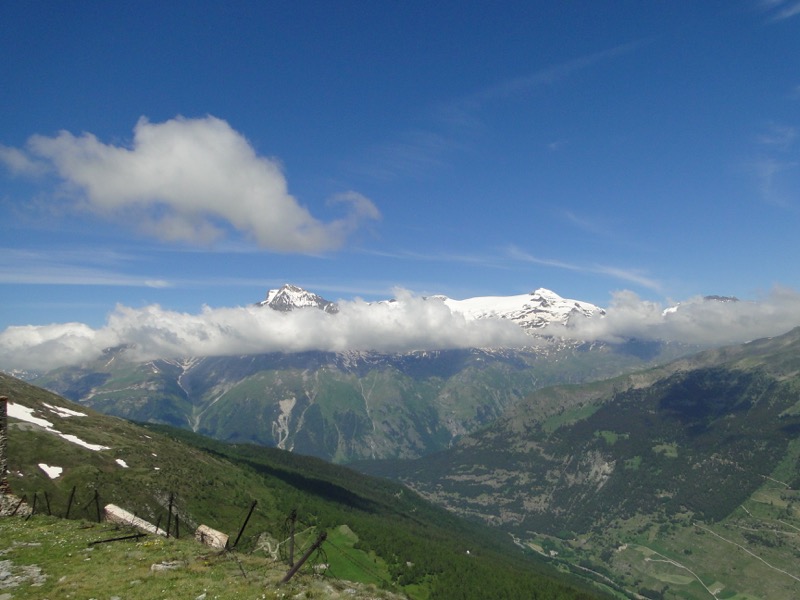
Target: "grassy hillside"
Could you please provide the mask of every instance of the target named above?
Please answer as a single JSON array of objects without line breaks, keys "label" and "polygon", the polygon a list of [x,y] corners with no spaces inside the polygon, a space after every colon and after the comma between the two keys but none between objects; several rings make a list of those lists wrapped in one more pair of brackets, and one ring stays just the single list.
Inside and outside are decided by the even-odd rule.
[{"label": "grassy hillside", "polygon": [[333,578],[302,576],[280,585],[286,570],[284,563],[275,560],[264,550],[232,554],[206,548],[189,538],[180,539],[151,536],[136,540],[104,541],[130,533],[105,524],[35,515],[29,521],[19,518],[0,518],[0,574],[0,598],[7,592],[15,600],[39,600],[43,598],[135,598],[139,600],[162,600],[166,598],[213,598],[222,599],[247,598],[276,600],[280,598],[369,599],[398,600],[406,596],[373,586]]},{"label": "grassy hillside", "polygon": [[[259,572],[259,587],[274,597],[287,592],[274,588],[275,578],[286,569],[288,515],[296,510],[299,554],[323,529],[330,535],[317,562],[327,564],[326,584],[334,585],[338,579],[354,581],[420,600],[446,598],[589,598],[595,595],[568,582],[563,574],[509,546],[506,541],[428,504],[404,488],[310,458],[253,446],[229,446],[182,431],[140,426],[121,419],[104,416],[5,375],[0,375],[0,394],[9,397],[19,418],[9,419],[9,480],[13,491],[37,503],[36,514],[29,522],[4,518],[0,548],[16,567],[37,564],[48,577],[43,588],[18,588],[14,597],[36,597],[50,589],[55,596],[64,590],[60,583],[81,576],[84,587],[75,589],[76,597],[105,597],[112,593],[125,598],[132,581],[165,581],[163,589],[187,589],[196,597],[208,589],[209,597],[232,598],[251,593],[251,571]],[[171,497],[182,537],[202,523],[227,533],[236,539],[253,502],[257,504],[237,547],[236,559],[244,562],[242,577],[247,587],[227,591],[209,580],[234,581],[223,558],[210,558],[206,549],[191,542],[154,539],[106,543],[85,555],[83,544],[115,534],[104,525],[77,525],[54,520],[46,515],[64,516],[69,505],[70,517],[92,522],[96,516],[95,491],[101,504],[114,503],[165,528]],[[93,586],[94,570],[81,571],[73,559],[78,555],[87,565],[102,555],[112,583]],[[183,568],[146,578],[140,567],[176,559]],[[314,587],[319,582],[302,589],[306,597],[332,597]]]}]

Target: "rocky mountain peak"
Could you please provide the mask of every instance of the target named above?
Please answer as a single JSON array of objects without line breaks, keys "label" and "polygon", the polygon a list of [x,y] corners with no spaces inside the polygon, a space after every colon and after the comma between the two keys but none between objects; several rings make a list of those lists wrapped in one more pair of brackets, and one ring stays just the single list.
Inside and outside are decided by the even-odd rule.
[{"label": "rocky mountain peak", "polygon": [[334,313],[338,312],[338,308],[336,304],[318,295],[291,284],[284,284],[281,288],[268,290],[265,300],[258,303],[261,306],[265,306],[282,312],[286,312],[301,308],[316,308],[329,313]]}]

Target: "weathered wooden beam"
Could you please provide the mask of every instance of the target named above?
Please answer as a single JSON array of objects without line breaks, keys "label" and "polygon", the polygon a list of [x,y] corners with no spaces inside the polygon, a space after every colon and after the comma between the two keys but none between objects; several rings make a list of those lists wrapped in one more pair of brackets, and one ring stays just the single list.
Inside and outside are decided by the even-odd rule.
[{"label": "weathered wooden beam", "polygon": [[147,533],[151,533],[161,535],[165,535],[165,531],[125,510],[113,504],[109,504],[104,507],[105,520],[109,522],[121,525],[131,526]]},{"label": "weathered wooden beam", "polygon": [[228,535],[201,524],[197,529],[195,533],[195,538],[202,543],[213,548],[226,549],[228,545],[229,536]]}]

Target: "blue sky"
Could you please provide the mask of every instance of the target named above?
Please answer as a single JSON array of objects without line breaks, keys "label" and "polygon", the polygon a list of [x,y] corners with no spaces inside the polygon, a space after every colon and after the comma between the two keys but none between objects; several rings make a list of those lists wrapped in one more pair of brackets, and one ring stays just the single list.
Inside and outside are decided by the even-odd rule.
[{"label": "blue sky", "polygon": [[171,2],[4,2],[0,16],[0,327],[75,322],[101,328],[117,305],[197,313],[204,307],[235,307],[261,300],[268,289],[290,281],[334,300],[388,298],[401,289],[456,298],[524,293],[540,287],[606,307],[621,289],[663,306],[700,295],[720,294],[755,300],[800,288],[800,3],[796,0],[728,0],[720,2]]}]

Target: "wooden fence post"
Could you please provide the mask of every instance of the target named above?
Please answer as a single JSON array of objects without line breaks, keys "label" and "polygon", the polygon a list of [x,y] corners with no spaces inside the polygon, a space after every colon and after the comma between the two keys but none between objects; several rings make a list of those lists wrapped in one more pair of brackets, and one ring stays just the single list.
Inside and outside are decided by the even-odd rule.
[{"label": "wooden fence post", "polygon": [[296,523],[297,513],[296,509],[293,509],[290,514],[289,518],[290,524],[289,553],[289,561],[288,563],[290,567],[294,567],[294,556],[295,534],[295,529]]},{"label": "wooden fence post", "polygon": [[76,486],[73,486],[68,501],[68,505],[66,510],[65,519],[69,519],[70,512],[71,508],[74,498],[76,490]]},{"label": "wooden fence post", "polygon": [[295,573],[299,570],[312,554],[325,540],[327,536],[327,532],[323,531],[309,549],[287,573],[281,581],[280,583],[287,583]]},{"label": "wooden fence post", "polygon": [[10,493],[7,474],[8,474],[7,441],[8,431],[7,408],[8,396],[0,396],[0,494]]},{"label": "wooden fence post", "polygon": [[94,501],[96,508],[96,512],[97,522],[99,523],[102,521],[100,504],[99,493],[97,489],[95,489],[94,494]]},{"label": "wooden fence post", "polygon": [[242,525],[231,549],[235,548],[239,542],[240,538],[257,504],[257,500],[253,500],[250,507],[247,517]]},{"label": "wooden fence post", "polygon": [[166,537],[169,538],[172,519],[172,513],[174,497],[174,493],[172,491],[169,496],[168,509],[168,517],[166,529]]},{"label": "wooden fence post", "polygon": [[27,516],[25,520],[28,521],[30,518],[34,513],[36,509],[38,495],[35,491],[34,493],[33,500],[32,504],[31,511]]}]

